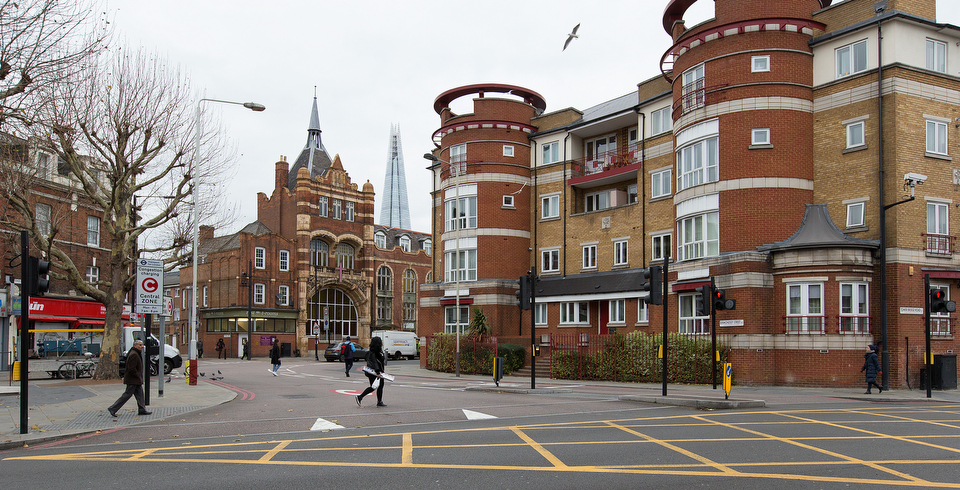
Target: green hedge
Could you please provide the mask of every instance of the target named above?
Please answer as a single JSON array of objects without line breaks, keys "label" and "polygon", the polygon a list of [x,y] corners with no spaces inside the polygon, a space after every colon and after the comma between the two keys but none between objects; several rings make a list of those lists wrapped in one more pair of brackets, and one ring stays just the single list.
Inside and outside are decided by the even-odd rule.
[{"label": "green hedge", "polygon": [[[504,358],[504,375],[508,374],[523,367],[526,357],[526,351],[522,346],[511,344],[496,344],[480,341],[477,337],[460,335],[460,373],[473,374],[493,375],[493,358],[496,354]],[[456,334],[435,334],[430,340],[427,359],[427,367],[432,370],[443,372],[455,372],[456,344]]]},{"label": "green hedge", "polygon": [[[553,345],[551,356],[551,377],[555,379],[602,380],[629,382],[661,382],[662,361],[656,357],[659,346],[662,342],[662,334],[652,335],[640,332],[632,332],[625,335],[619,334],[590,337],[589,345]],[[685,384],[712,383],[711,341],[700,338],[677,334],[668,334],[668,382]],[[718,349],[721,354],[721,364],[726,361],[726,349],[718,342]]]}]

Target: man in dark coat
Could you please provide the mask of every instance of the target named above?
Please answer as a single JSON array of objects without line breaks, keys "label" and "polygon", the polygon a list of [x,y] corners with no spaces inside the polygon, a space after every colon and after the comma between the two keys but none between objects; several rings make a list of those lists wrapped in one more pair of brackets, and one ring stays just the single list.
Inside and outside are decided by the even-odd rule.
[{"label": "man in dark coat", "polygon": [[135,398],[138,406],[138,415],[149,415],[153,413],[146,410],[144,403],[143,380],[143,366],[142,355],[143,341],[138,339],[134,341],[133,345],[126,357],[123,382],[126,386],[125,392],[107,409],[111,416],[117,417],[117,411],[129,400],[131,396]]},{"label": "man in dark coat", "polygon": [[875,382],[880,369],[875,345],[869,345],[865,354],[864,353],[865,362],[860,372],[865,372],[865,377],[867,385],[867,390],[864,394],[871,394],[871,386],[876,386],[879,393],[882,393],[882,388]]}]

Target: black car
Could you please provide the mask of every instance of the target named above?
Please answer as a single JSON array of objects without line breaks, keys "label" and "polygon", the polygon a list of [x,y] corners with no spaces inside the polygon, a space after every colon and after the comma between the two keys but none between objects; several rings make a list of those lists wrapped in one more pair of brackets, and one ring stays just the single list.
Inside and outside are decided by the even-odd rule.
[{"label": "black car", "polygon": [[[327,362],[339,361],[343,363],[344,357],[340,350],[341,348],[342,342],[330,343],[325,350],[324,357]],[[365,360],[369,349],[363,347],[358,344],[354,343],[355,350],[354,353],[354,359],[357,361],[361,361]]]}]

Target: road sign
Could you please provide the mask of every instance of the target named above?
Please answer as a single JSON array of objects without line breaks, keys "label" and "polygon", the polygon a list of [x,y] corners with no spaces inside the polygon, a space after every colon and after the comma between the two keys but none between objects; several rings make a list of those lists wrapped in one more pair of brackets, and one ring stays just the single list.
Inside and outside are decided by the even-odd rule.
[{"label": "road sign", "polygon": [[317,334],[318,336],[320,331],[319,322],[315,320],[314,320],[312,322],[312,334],[316,336]]},{"label": "road sign", "polygon": [[162,285],[163,264],[162,260],[144,259],[137,259],[137,284],[136,309],[138,313],[145,314],[163,314]]},{"label": "road sign", "polygon": [[328,307],[324,307],[323,310],[323,317],[324,315],[323,321],[324,331],[329,331],[329,311]]},{"label": "road sign", "polygon": [[169,318],[173,316],[173,298],[167,296],[163,296],[163,308],[162,316]]}]

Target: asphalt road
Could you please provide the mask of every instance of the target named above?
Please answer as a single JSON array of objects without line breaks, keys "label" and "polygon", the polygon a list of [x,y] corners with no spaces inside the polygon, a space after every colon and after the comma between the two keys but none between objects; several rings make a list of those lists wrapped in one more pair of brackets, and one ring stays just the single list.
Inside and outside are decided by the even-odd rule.
[{"label": "asphalt road", "polygon": [[208,361],[204,374],[240,393],[234,401],[215,408],[78,439],[0,453],[0,468],[5,488],[51,487],[108,488],[129,485],[131,476],[150,489],[228,485],[297,488],[389,487],[394,488],[683,488],[700,487],[756,489],[779,485],[789,488],[960,488],[960,405],[927,403],[890,404],[833,399],[821,399],[758,410],[705,411],[616,400],[622,389],[593,387],[589,392],[543,395],[466,391],[471,380],[403,377],[385,387],[385,407],[376,407],[373,395],[359,408],[351,395],[368,384],[360,374],[345,378],[340,363],[315,362],[310,358],[285,360],[279,377],[268,373],[266,362]]}]

